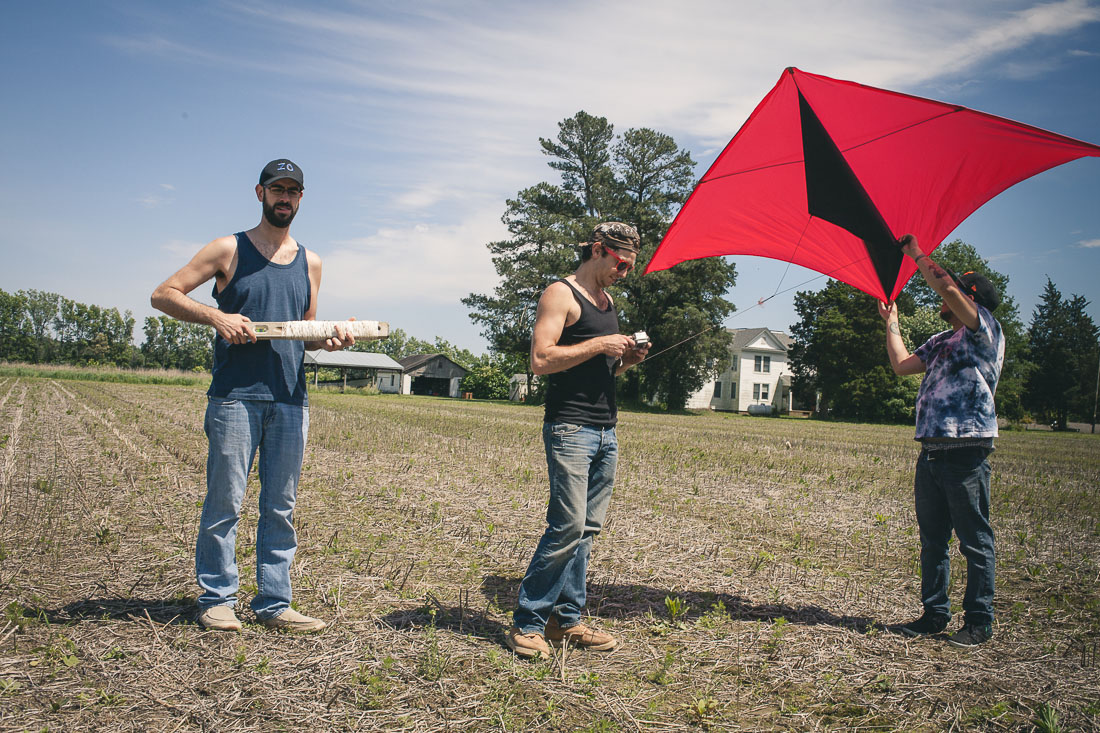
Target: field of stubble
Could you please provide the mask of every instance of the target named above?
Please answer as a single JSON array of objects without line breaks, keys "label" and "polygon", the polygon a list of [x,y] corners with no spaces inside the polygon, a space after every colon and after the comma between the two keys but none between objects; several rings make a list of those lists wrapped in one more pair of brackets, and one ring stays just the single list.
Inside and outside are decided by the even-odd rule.
[{"label": "field of stubble", "polygon": [[[323,635],[298,637],[263,630],[246,609],[254,586],[255,488],[250,493],[239,535],[243,634],[204,632],[194,619],[193,545],[204,487],[203,389],[0,376],[0,730],[410,730],[414,731],[929,730],[1100,730],[1100,436],[1006,432],[993,456],[993,510],[998,556],[996,637],[982,648],[958,651],[939,639],[906,640],[881,628],[919,613],[916,536],[910,485],[916,449],[910,428],[730,416],[622,414],[619,476],[606,529],[595,546],[589,579],[589,621],[622,637],[622,647],[609,655],[572,651],[532,663],[515,660],[501,641],[524,569],[542,528],[547,489],[538,408],[424,398],[313,394],[310,438],[295,517],[300,545],[293,569],[296,607],[332,623]],[[961,602],[965,565],[955,561],[953,598]]]}]

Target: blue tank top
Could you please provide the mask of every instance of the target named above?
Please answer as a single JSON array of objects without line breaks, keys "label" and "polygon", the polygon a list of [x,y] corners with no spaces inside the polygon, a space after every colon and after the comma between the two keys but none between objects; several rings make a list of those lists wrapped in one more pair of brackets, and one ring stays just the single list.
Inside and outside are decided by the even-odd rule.
[{"label": "blue tank top", "polygon": [[[613,427],[617,421],[617,409],[615,395],[615,375],[618,359],[601,353],[564,371],[549,374],[544,422],[560,422],[601,427]],[[613,305],[601,311],[566,280],[562,280],[571,290],[581,309],[581,315],[574,324],[564,327],[558,342],[562,346],[575,344],[596,337],[618,333],[617,313]]]},{"label": "blue tank top", "polygon": [[[260,340],[255,343],[231,344],[218,334],[214,343],[213,379],[207,395],[221,398],[257,400],[299,405],[308,405],[303,359],[305,342],[293,340]],[[258,251],[244,232],[237,233],[237,264],[233,277],[220,293],[214,285],[213,296],[221,312],[242,314],[253,321],[278,321],[301,320],[310,306],[310,284],[305,250],[300,244],[294,261],[284,265],[273,263]]]}]

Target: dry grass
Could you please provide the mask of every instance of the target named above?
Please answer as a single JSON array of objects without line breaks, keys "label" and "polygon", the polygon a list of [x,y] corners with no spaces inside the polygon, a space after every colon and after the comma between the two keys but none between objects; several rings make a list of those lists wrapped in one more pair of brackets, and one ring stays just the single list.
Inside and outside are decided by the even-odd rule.
[{"label": "dry grass", "polygon": [[[576,651],[533,663],[517,662],[500,642],[521,577],[542,527],[546,488],[537,408],[417,398],[313,395],[310,441],[296,515],[301,545],[293,568],[297,607],[333,622],[324,634],[305,638],[273,633],[249,622],[242,634],[206,633],[194,624],[193,544],[205,479],[202,388],[51,380],[0,375],[0,687],[0,730],[590,730],[1030,730],[1041,705],[1051,706],[1065,730],[1100,729],[1098,550],[1100,546],[1100,442],[1095,435],[1008,433],[994,455],[994,519],[999,553],[996,638],[975,651],[952,649],[940,639],[909,641],[881,629],[919,612],[911,480],[916,451],[910,429],[703,414],[698,416],[622,415],[620,471],[608,526],[596,545],[588,584],[591,621],[623,637],[623,647],[607,655]],[[239,532],[243,618],[254,587],[255,493]],[[956,562],[954,597],[961,600],[964,566]]]}]

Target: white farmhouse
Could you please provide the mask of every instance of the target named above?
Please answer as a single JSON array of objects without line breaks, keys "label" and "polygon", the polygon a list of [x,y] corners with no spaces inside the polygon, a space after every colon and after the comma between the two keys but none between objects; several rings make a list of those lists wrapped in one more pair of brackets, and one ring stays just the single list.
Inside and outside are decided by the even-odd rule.
[{"label": "white farmhouse", "polygon": [[787,358],[790,337],[785,333],[764,328],[727,329],[732,336],[729,364],[714,364],[717,376],[713,377],[698,391],[689,397],[686,407],[690,409],[702,409],[767,414],[772,412],[787,413],[791,407],[790,370]]}]

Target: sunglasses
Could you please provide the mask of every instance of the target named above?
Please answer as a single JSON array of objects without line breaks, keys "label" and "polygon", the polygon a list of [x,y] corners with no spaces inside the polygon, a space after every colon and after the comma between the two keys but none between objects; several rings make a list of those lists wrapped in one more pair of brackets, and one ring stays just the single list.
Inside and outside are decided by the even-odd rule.
[{"label": "sunglasses", "polygon": [[613,247],[602,242],[604,251],[611,255],[617,262],[616,271],[622,274],[629,273],[634,268],[634,264],[628,262],[623,258],[619,257],[615,252]]}]

